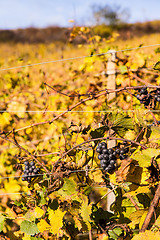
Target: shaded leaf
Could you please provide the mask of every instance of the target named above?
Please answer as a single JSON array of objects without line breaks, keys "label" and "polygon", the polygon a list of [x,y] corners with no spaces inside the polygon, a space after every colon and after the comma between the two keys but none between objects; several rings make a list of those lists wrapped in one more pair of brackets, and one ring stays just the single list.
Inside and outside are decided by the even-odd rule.
[{"label": "shaded leaf", "polygon": [[93,139],[95,138],[99,138],[104,136],[106,130],[107,131],[109,128],[105,126],[101,126],[103,127],[100,127],[96,129],[91,131],[90,134]]},{"label": "shaded leaf", "polygon": [[123,113],[115,113],[111,115],[110,118],[112,124],[112,128],[119,136],[123,137],[125,134],[127,130],[133,130],[134,128],[133,122],[132,118],[131,118],[127,115]]}]

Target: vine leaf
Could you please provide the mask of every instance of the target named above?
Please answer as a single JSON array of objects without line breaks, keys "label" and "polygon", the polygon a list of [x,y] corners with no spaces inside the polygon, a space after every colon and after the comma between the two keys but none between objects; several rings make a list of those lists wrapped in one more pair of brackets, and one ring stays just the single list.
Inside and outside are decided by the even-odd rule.
[{"label": "vine leaf", "polygon": [[154,232],[147,230],[143,233],[139,233],[139,234],[134,236],[132,239],[133,240],[141,240],[142,239],[149,240],[153,239],[160,240],[160,237],[159,232]]},{"label": "vine leaf", "polygon": [[121,235],[123,233],[123,229],[119,227],[115,228],[113,230],[109,230],[108,233],[110,238],[116,240],[117,240],[117,237]]},{"label": "vine leaf", "polygon": [[123,137],[125,134],[127,130],[132,130],[134,129],[133,122],[132,118],[131,118],[127,115],[123,113],[115,113],[111,115],[110,118],[112,125],[112,127],[111,127],[119,136]]},{"label": "vine leaf", "polygon": [[154,157],[156,157],[160,154],[160,150],[159,149],[147,148],[149,149],[145,149],[141,151],[139,151],[132,155],[131,158],[138,161],[140,167],[149,167],[151,163],[151,159]]},{"label": "vine leaf", "polygon": [[39,223],[38,222],[37,226],[40,232],[43,232],[50,229],[50,225],[43,219],[41,219]]},{"label": "vine leaf", "polygon": [[159,141],[160,137],[160,128],[155,126],[152,126],[151,128],[151,132],[149,140],[155,142],[160,143],[160,139]]},{"label": "vine leaf", "polygon": [[2,215],[0,215],[0,233],[3,229],[4,221],[5,221],[5,217]]},{"label": "vine leaf", "polygon": [[73,195],[77,193],[76,188],[76,182],[74,180],[65,178],[62,180],[64,180],[64,184],[62,188],[56,192],[58,193],[56,194],[60,194],[62,197],[67,198],[65,197],[72,198],[73,201]]},{"label": "vine leaf", "polygon": [[60,229],[63,225],[63,218],[66,212],[66,211],[63,212],[59,209],[55,210],[57,211],[50,210],[49,213],[49,218],[51,226],[51,232],[54,234],[58,234]]},{"label": "vine leaf", "polygon": [[132,228],[136,227],[134,226],[140,223],[141,218],[145,212],[149,212],[148,211],[143,209],[144,210],[141,209],[139,210],[138,210],[132,213],[131,214],[129,218],[131,221],[131,223],[129,223],[129,226]]},{"label": "vine leaf", "polygon": [[41,218],[43,216],[44,212],[40,207],[36,206],[35,211],[34,209],[34,214],[36,218]]},{"label": "vine leaf", "polygon": [[109,128],[105,126],[101,126],[103,127],[100,127],[96,129],[91,131],[90,134],[93,139],[95,138],[99,138],[104,136],[106,130],[107,132],[109,129]]},{"label": "vine leaf", "polygon": [[23,221],[22,222],[20,226],[20,230],[23,232],[28,234],[29,235],[33,235],[39,233],[39,231],[37,225],[35,223],[25,220]]},{"label": "vine leaf", "polygon": [[148,186],[142,186],[138,187],[135,191],[132,191],[128,192],[123,195],[124,197],[128,197],[128,193],[130,196],[134,196],[133,197],[141,193],[150,193],[150,188],[149,190]]},{"label": "vine leaf", "polygon": [[88,202],[86,197],[82,202],[81,209],[80,208],[81,215],[88,228],[88,230],[91,230],[91,226],[90,222],[91,222],[90,216],[92,212],[92,204],[89,204],[88,206]]}]

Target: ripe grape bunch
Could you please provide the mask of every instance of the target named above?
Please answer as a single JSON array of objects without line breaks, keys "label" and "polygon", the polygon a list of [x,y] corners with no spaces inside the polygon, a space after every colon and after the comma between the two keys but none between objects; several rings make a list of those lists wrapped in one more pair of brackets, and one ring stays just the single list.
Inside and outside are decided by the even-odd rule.
[{"label": "ripe grape bunch", "polygon": [[22,181],[27,181],[29,184],[31,181],[31,179],[36,177],[36,174],[38,174],[40,170],[40,168],[36,168],[34,161],[30,162],[30,163],[27,161],[24,162],[25,168],[23,172],[24,174],[22,176]]},{"label": "ripe grape bunch", "polygon": [[149,92],[148,93],[147,87],[144,87],[138,90],[138,95],[137,93],[136,97],[140,102],[140,103],[144,104],[145,107],[149,106],[150,105],[151,105],[153,99],[154,105],[155,107],[156,103],[156,102],[160,102],[160,89],[157,89],[153,91]]},{"label": "ripe grape bunch", "polygon": [[124,142],[122,143],[124,147],[121,147],[120,149],[120,145],[119,143],[116,147],[107,149],[107,145],[106,142],[100,142],[97,147],[96,150],[97,153],[99,153],[98,158],[100,160],[100,164],[101,166],[106,172],[111,173],[115,170],[118,157],[121,160],[123,160],[127,158],[128,157],[127,154],[129,151],[129,147],[125,145],[128,145],[127,142]]},{"label": "ripe grape bunch", "polygon": [[150,103],[151,99],[151,95],[148,93],[147,88],[148,87],[145,87],[138,90],[138,92],[139,92],[136,97],[137,97],[137,98],[140,102],[141,103],[145,105],[143,106],[148,106]]}]

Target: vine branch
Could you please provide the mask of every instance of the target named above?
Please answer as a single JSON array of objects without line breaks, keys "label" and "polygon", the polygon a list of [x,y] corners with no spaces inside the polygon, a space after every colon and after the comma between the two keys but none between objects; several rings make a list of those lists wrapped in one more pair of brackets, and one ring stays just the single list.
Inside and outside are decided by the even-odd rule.
[{"label": "vine branch", "polygon": [[160,197],[160,182],[155,193],[154,197],[152,201],[148,212],[143,224],[141,229],[140,232],[145,232],[145,231],[148,227],[152,217],[155,211],[156,206],[157,207]]}]

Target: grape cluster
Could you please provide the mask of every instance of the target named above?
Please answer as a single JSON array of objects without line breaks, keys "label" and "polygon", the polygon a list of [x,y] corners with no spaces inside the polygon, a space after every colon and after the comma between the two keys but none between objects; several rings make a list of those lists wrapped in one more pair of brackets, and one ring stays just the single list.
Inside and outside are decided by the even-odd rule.
[{"label": "grape cluster", "polygon": [[155,94],[154,97],[157,102],[160,102],[160,89],[157,89]]},{"label": "grape cluster", "polygon": [[22,179],[22,181],[27,181],[29,184],[31,181],[31,179],[36,177],[36,174],[38,174],[40,170],[40,168],[36,168],[34,161],[30,162],[30,163],[27,161],[24,162],[25,168],[23,172]]},{"label": "grape cluster", "polygon": [[128,157],[127,154],[129,151],[129,147],[125,145],[129,145],[125,142],[123,142],[123,147],[120,148],[120,144],[119,143],[116,147],[107,149],[107,144],[104,142],[100,142],[97,147],[96,150],[96,151],[99,155],[98,156],[99,161],[100,159],[100,164],[101,166],[106,172],[111,173],[115,170],[116,166],[116,161],[119,157],[120,160],[123,160],[127,158]]},{"label": "grape cluster", "polygon": [[144,87],[138,90],[138,95],[137,93],[136,97],[140,102],[140,103],[144,104],[145,108],[146,107],[150,105],[150,108],[152,103],[153,103],[155,104],[151,106],[154,108],[156,104],[156,102],[160,102],[160,89],[158,89],[148,92],[147,87]]},{"label": "grape cluster", "polygon": [[136,95],[137,99],[141,102],[140,103],[144,104],[144,106],[149,106],[151,99],[151,95],[148,93],[147,88],[148,87],[144,87],[138,90],[138,92],[137,97]]}]

